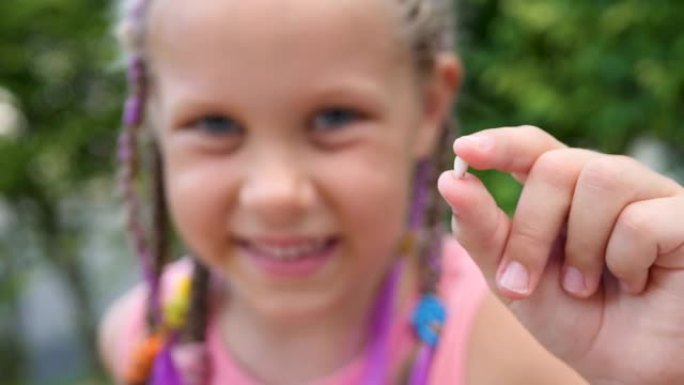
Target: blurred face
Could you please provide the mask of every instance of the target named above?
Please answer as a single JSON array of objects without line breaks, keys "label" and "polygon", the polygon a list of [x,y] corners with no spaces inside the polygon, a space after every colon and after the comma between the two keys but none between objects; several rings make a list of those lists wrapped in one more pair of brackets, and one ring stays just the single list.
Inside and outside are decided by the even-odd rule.
[{"label": "blurred face", "polygon": [[149,42],[154,81],[153,112],[166,170],[166,188],[175,225],[192,252],[230,282],[233,299],[271,316],[313,314],[376,288],[395,257],[394,249],[404,230],[412,168],[417,157],[422,156],[418,144],[426,142],[421,94],[411,65],[410,53],[400,41],[398,21],[391,1],[348,0],[328,1],[312,0],[190,1],[158,0],[152,9]]}]

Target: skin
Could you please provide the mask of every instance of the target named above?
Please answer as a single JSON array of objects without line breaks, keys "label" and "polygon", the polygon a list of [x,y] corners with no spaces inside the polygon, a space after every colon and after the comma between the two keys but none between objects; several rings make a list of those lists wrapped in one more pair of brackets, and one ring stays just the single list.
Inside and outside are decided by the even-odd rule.
[{"label": "skin", "polygon": [[[567,147],[535,126],[487,130],[455,141],[454,152],[475,168],[511,173],[525,183],[514,218],[508,218],[498,207],[484,186],[472,174],[458,179],[450,173],[442,174],[438,188],[454,210],[454,234],[479,265],[490,285],[529,331],[549,350],[568,363],[593,384],[680,384],[684,378],[684,369],[671,359],[682,355],[684,310],[684,228],[680,225],[684,209],[684,188],[673,180],[652,171],[632,159]],[[505,277],[505,268],[515,262],[527,270],[527,279]],[[568,274],[572,267],[581,272],[581,280],[576,272]]]}]

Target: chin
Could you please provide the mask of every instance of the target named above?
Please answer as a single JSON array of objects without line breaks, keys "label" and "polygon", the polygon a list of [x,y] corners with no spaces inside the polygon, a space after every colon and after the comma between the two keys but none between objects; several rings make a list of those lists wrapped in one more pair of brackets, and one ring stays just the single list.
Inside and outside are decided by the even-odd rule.
[{"label": "chin", "polygon": [[324,290],[312,290],[308,291],[296,290],[281,290],[268,296],[257,298],[244,298],[249,301],[257,314],[266,320],[275,321],[282,324],[287,323],[305,323],[330,314],[341,307],[343,300],[343,296],[333,292],[327,288]]}]

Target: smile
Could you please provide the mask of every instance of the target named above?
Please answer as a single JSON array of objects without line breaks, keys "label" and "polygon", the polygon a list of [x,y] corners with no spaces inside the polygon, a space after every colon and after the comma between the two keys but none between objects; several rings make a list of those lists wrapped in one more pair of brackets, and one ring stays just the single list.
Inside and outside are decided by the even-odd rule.
[{"label": "smile", "polygon": [[298,243],[290,245],[283,245],[264,243],[248,243],[246,246],[256,253],[272,258],[282,260],[294,260],[301,259],[317,255],[324,251],[329,245],[331,241],[323,239],[311,241],[303,243]]},{"label": "smile", "polygon": [[336,253],[340,244],[339,239],[330,237],[312,237],[302,238],[292,238],[239,240],[235,242],[243,252],[241,253],[251,264],[269,275],[285,277],[298,277],[311,275],[323,269]]}]

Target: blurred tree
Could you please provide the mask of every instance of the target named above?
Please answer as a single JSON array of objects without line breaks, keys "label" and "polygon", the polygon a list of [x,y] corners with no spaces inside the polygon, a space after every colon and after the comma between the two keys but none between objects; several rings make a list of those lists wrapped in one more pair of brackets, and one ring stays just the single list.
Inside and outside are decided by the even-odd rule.
[{"label": "blurred tree", "polygon": [[[0,5],[0,86],[8,90],[18,101],[18,106],[26,118],[20,134],[0,136],[0,198],[9,203],[22,228],[31,228],[37,234],[35,245],[69,285],[77,307],[78,330],[83,331],[92,367],[96,367],[94,343],[94,315],[86,277],[78,256],[79,225],[62,206],[65,197],[81,190],[93,178],[111,170],[114,139],[122,87],[119,77],[111,71],[115,56],[114,43],[109,37],[109,2],[104,0],[1,0]],[[0,260],[0,296],[3,308],[16,301],[17,285],[22,282],[20,265],[26,256],[8,252],[7,256]],[[13,351],[0,350],[1,357],[3,379],[12,383],[19,374],[19,367],[4,367],[19,364],[17,343],[8,343]],[[18,337],[14,334],[0,336],[4,342]]]}]

